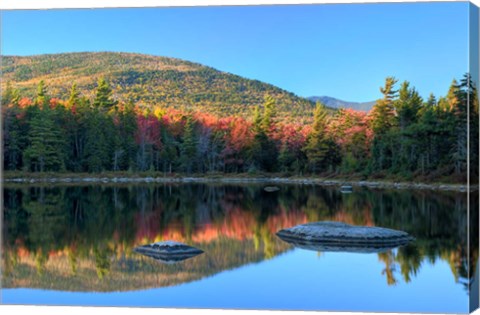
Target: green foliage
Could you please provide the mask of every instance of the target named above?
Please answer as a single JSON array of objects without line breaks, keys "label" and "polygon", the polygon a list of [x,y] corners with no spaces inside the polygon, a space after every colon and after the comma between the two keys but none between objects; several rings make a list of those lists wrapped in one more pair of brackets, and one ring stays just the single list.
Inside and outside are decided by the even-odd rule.
[{"label": "green foliage", "polygon": [[105,80],[104,78],[100,78],[98,82],[97,90],[95,99],[93,103],[93,106],[107,111],[113,108],[118,102],[112,99],[112,91],[109,85]]},{"label": "green foliage", "polygon": [[56,128],[54,117],[53,118],[54,112],[49,109],[42,110],[36,110],[30,123],[30,128],[28,136],[29,145],[25,150],[24,154],[25,162],[25,166],[27,170],[40,172],[49,171],[59,171],[64,169],[64,141],[63,136],[58,128]]},{"label": "green foliage", "polygon": [[197,138],[195,132],[195,122],[189,114],[186,119],[182,141],[181,150],[180,160],[181,166],[184,172],[189,173],[193,172],[194,166],[197,162]]},{"label": "green foliage", "polygon": [[318,102],[314,111],[313,131],[309,134],[304,151],[308,160],[309,167],[312,173],[331,171],[339,162],[339,155],[338,148],[332,138],[327,133],[327,128],[328,120],[326,108],[322,103]]},{"label": "green foliage", "polygon": [[384,96],[384,98],[377,101],[372,110],[372,128],[376,135],[380,136],[386,133],[390,128],[394,126],[395,122],[394,107],[394,98],[396,97],[397,91],[393,90],[394,86],[397,81],[394,77],[388,77],[385,83],[385,87],[381,87],[380,90]]}]

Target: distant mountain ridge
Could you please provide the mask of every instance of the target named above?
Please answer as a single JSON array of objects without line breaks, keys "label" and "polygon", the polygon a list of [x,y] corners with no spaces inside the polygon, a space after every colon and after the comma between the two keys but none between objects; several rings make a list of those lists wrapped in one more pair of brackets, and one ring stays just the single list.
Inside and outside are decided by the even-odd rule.
[{"label": "distant mountain ridge", "polygon": [[349,108],[360,111],[370,111],[375,104],[375,101],[365,102],[350,102],[341,100],[333,97],[327,96],[311,96],[313,97],[308,97],[308,99],[314,102],[320,101],[322,103],[326,106],[329,107],[338,109],[341,108]]}]

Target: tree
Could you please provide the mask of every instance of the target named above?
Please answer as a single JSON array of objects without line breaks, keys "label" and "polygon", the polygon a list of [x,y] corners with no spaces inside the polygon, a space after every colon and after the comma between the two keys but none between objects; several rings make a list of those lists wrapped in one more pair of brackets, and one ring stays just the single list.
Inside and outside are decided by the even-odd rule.
[{"label": "tree", "polygon": [[38,85],[37,88],[37,93],[35,101],[35,105],[40,106],[45,106],[49,104],[49,99],[47,95],[47,89],[43,80],[41,80]]},{"label": "tree", "polygon": [[75,83],[73,83],[71,88],[69,98],[67,102],[67,103],[70,108],[74,108],[75,106],[79,104],[80,97],[80,94],[77,88],[77,84]]},{"label": "tree", "polygon": [[422,105],[423,101],[419,94],[414,88],[410,88],[410,85],[408,81],[404,81],[401,86],[399,93],[399,98],[394,103],[395,110],[397,115],[398,122],[401,130],[405,130],[408,126],[417,121],[417,116],[420,109]]},{"label": "tree", "polygon": [[21,127],[21,123],[19,118],[21,111],[18,105],[19,98],[19,93],[17,89],[12,88],[11,83],[8,81],[6,87],[2,95],[1,101],[2,105],[2,115],[3,121],[2,125],[3,133],[3,157],[4,169],[14,170],[19,168],[21,166],[22,158],[22,152],[24,148],[25,136],[22,132]]},{"label": "tree", "polygon": [[395,147],[395,134],[389,133],[395,125],[395,116],[394,103],[397,92],[394,87],[398,80],[393,77],[386,77],[385,86],[380,88],[383,98],[378,100],[371,111],[371,127],[374,133],[373,145],[372,148],[373,158],[371,162],[374,170],[379,170],[391,167],[393,154],[392,151]]},{"label": "tree", "polygon": [[264,113],[261,125],[263,130],[266,134],[270,134],[273,128],[274,128],[276,112],[275,105],[275,101],[272,96],[268,95],[265,96],[264,109]]},{"label": "tree", "polygon": [[42,110],[38,108],[30,124],[30,131],[27,138],[29,144],[25,151],[24,155],[26,160],[25,164],[28,169],[35,172],[54,171],[58,171],[64,169],[64,146],[63,137],[60,131],[54,123],[52,110],[46,107]]},{"label": "tree", "polygon": [[137,119],[135,110],[135,106],[133,101],[128,101],[119,115],[119,129],[121,141],[121,146],[123,153],[119,168],[123,169],[127,169],[131,168],[134,164],[136,151],[135,134],[137,133]]},{"label": "tree", "polygon": [[90,172],[100,172],[106,170],[110,164],[109,162],[110,152],[110,145],[109,140],[105,132],[106,118],[104,114],[96,108],[95,108],[87,112],[85,119],[85,140],[83,160],[84,169]]},{"label": "tree", "polygon": [[397,91],[393,90],[394,86],[397,81],[394,77],[386,77],[385,87],[381,87],[380,90],[384,96],[383,99],[378,100],[374,106],[371,112],[372,118],[371,125],[372,123],[372,128],[376,136],[384,135],[394,124],[395,115],[394,110],[394,99],[397,95]]},{"label": "tree", "polygon": [[267,95],[265,99],[263,116],[260,115],[260,110],[258,106],[255,109],[253,123],[255,132],[251,148],[250,149],[251,166],[253,170],[257,169],[271,172],[277,169],[278,150],[275,142],[268,136],[274,132],[275,124],[274,126],[275,110],[275,101],[271,96]]},{"label": "tree", "polygon": [[196,162],[197,156],[197,139],[195,133],[195,122],[191,116],[192,115],[188,115],[186,119],[182,140],[180,156],[181,166],[184,172],[191,173]]},{"label": "tree", "polygon": [[314,112],[314,119],[311,133],[307,136],[306,144],[303,150],[306,155],[311,171],[315,173],[322,171],[326,171],[330,168],[338,164],[338,151],[335,143],[331,137],[327,133],[327,127],[328,121],[326,108],[322,103],[318,102],[316,105]]},{"label": "tree", "polygon": [[112,99],[112,91],[109,85],[105,80],[104,78],[100,78],[98,82],[96,96],[93,105],[95,107],[103,110],[108,111],[118,104],[118,102]]}]

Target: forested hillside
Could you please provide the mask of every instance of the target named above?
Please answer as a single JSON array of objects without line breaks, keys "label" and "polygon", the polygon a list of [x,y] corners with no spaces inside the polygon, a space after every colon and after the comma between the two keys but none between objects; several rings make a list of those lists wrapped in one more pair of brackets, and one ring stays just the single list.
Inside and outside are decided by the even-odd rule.
[{"label": "forested hillside", "polygon": [[[384,178],[456,181],[465,182],[469,158],[472,178],[478,180],[478,141],[472,141],[478,138],[478,94],[467,73],[458,83],[455,79],[444,96],[436,98],[433,94],[425,101],[407,81],[399,84],[394,77],[388,77],[380,90],[383,95],[368,112],[343,109],[333,112],[318,102],[313,110],[307,105],[302,110],[301,115],[310,119],[295,119],[285,111],[298,105],[290,94],[281,94],[278,89],[233,93],[241,98],[249,94],[256,95],[251,110],[242,112],[214,111],[213,107],[161,105],[147,102],[139,91],[138,98],[121,98],[108,79],[101,78],[87,90],[80,89],[78,83],[93,79],[82,71],[77,78],[69,67],[62,84],[70,84],[69,92],[58,93],[57,81],[47,81],[48,74],[36,77],[41,78],[34,93],[24,89],[26,82],[33,84],[34,80],[8,83],[3,92],[2,101],[4,170],[35,172],[103,172],[107,171],[160,172],[164,174],[247,173],[265,172],[292,175],[355,175],[364,178]],[[172,63],[167,67],[197,68],[202,66],[166,59]],[[160,94],[165,92],[159,87],[146,84],[145,88]],[[191,85],[177,87],[187,91]],[[18,68],[9,76],[17,76]],[[162,59],[152,58],[152,63]],[[468,146],[469,132],[472,140]],[[224,108],[231,108],[226,102]],[[39,69],[30,73],[40,73]]]},{"label": "forested hillside", "polygon": [[121,102],[134,101],[138,106],[149,107],[156,106],[201,110],[221,116],[230,115],[239,115],[245,117],[251,114],[254,106],[262,103],[265,93],[273,96],[276,100],[279,113],[287,116],[302,117],[311,113],[314,103],[272,85],[223,72],[198,64],[178,59],[138,54],[101,52],[103,53],[73,53],[42,55],[23,57],[6,56],[2,58],[2,90],[6,87],[7,82],[18,88],[22,96],[35,97],[38,83],[43,80],[48,84],[50,97],[63,99],[68,96],[72,82],[76,82],[78,90],[89,99],[93,99],[98,78],[105,78],[111,86],[114,98]]}]

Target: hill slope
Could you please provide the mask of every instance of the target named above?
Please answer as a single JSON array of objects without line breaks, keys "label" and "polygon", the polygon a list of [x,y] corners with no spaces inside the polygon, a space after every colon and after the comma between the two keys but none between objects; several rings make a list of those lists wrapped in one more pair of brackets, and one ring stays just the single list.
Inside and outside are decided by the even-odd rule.
[{"label": "hill slope", "polygon": [[76,82],[83,95],[93,98],[97,80],[104,76],[114,90],[114,96],[120,101],[132,100],[145,106],[161,105],[169,107],[198,109],[221,115],[239,114],[244,116],[251,115],[253,106],[263,104],[266,93],[276,98],[279,114],[299,117],[310,116],[313,104],[312,102],[269,84],[255,80],[251,80],[195,63],[172,58],[128,53],[116,53],[108,52],[92,53],[84,52],[30,56],[26,57],[8,56],[3,57],[1,68],[3,73],[2,88],[8,80],[26,96],[34,97],[38,81],[44,80],[52,97],[67,98],[72,83]]},{"label": "hill slope", "polygon": [[321,102],[325,105],[332,108],[349,108],[360,111],[369,111],[374,106],[375,102],[376,101],[364,102],[349,102],[337,99],[332,97],[327,96],[323,96],[317,97],[318,96],[313,96],[308,98],[310,100],[314,102],[320,101]]}]

